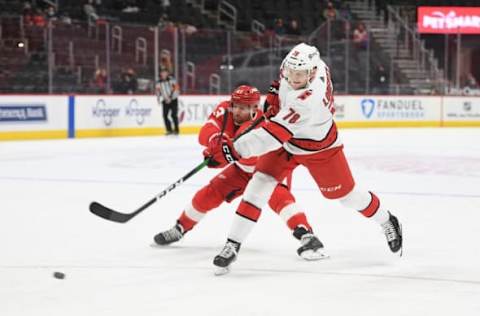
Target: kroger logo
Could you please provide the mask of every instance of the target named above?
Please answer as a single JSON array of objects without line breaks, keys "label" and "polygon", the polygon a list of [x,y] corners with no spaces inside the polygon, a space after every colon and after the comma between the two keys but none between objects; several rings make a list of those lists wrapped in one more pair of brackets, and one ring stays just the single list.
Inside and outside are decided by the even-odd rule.
[{"label": "kroger logo", "polygon": [[145,121],[145,117],[151,116],[152,109],[150,108],[143,108],[141,107],[136,99],[131,99],[127,106],[125,108],[125,115],[128,117],[134,117],[138,125],[142,125]]},{"label": "kroger logo", "polygon": [[141,107],[137,99],[131,99],[123,109],[124,113],[122,115],[122,108],[120,107],[108,106],[106,101],[103,99],[98,99],[95,105],[92,109],[92,115],[102,119],[105,126],[109,126],[113,124],[114,119],[119,117],[124,114],[125,118],[133,118],[138,126],[143,125],[145,121],[146,117],[151,116],[152,108]]},{"label": "kroger logo", "polygon": [[365,99],[361,100],[361,107],[363,115],[367,118],[370,118],[372,115],[375,108],[375,101],[372,99]]},{"label": "kroger logo", "polygon": [[109,126],[112,124],[113,120],[114,117],[118,117],[120,114],[120,108],[108,107],[107,106],[106,102],[102,99],[98,99],[95,106],[92,110],[92,116],[102,118],[105,125],[105,126]]}]

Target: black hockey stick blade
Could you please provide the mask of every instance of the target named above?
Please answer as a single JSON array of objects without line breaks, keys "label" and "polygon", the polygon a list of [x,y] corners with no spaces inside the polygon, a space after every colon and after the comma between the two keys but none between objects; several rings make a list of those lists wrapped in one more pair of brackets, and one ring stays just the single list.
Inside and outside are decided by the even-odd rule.
[{"label": "black hockey stick blade", "polygon": [[91,213],[108,220],[120,223],[124,223],[131,219],[134,215],[132,217],[132,214],[128,214],[120,213],[105,206],[97,202],[92,202],[89,207]]},{"label": "black hockey stick blade", "polygon": [[[126,223],[149,207],[157,201],[180,185],[185,181],[202,169],[208,165],[210,158],[207,158],[201,163],[177,181],[173,183],[160,193],[140,207],[135,211],[131,213],[122,213],[115,210],[109,208],[97,202],[92,202],[89,206],[90,212],[100,217],[110,221],[121,223]],[[266,118],[263,116],[256,120],[242,133],[236,137],[235,137],[234,141],[236,140],[253,129]]]},{"label": "black hockey stick blade", "polygon": [[138,209],[131,213],[122,213],[115,210],[109,208],[97,202],[92,202],[89,207],[90,212],[100,217],[110,221],[121,223],[127,222],[142,212],[163,197],[180,185],[185,181],[202,169],[209,163],[209,159],[205,159],[205,160],[181,178],[175,182],[170,185],[165,189],[154,197],[138,208]]}]

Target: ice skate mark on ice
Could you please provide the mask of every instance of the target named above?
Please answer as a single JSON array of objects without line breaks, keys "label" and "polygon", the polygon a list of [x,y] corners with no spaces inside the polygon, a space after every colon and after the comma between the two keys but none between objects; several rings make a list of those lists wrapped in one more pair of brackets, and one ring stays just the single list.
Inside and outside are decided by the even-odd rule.
[{"label": "ice skate mark on ice", "polygon": [[[74,183],[86,183],[109,184],[116,184],[135,185],[158,186],[164,186],[170,184],[166,182],[153,182],[133,181],[113,180],[91,179],[67,178],[54,178],[32,177],[11,177],[7,176],[5,177],[0,177],[0,181],[4,180],[9,181],[46,182]],[[186,183],[182,185],[186,187],[188,186],[197,188],[203,186],[199,184]]]},{"label": "ice skate mark on ice", "polygon": [[[401,275],[376,274],[366,273],[355,273],[328,271],[318,271],[302,270],[300,266],[296,269],[254,268],[235,268],[234,275],[249,273],[274,274],[279,274],[283,273],[290,274],[328,276],[336,276],[349,278],[354,277],[389,279],[429,282],[439,282],[448,283],[480,286],[480,280],[451,279],[445,278],[428,277]],[[51,270],[55,269],[74,270],[126,270],[140,270],[165,271],[166,266],[172,270],[186,270],[211,271],[212,267],[208,263],[201,267],[197,266],[183,266],[175,265],[174,267],[170,266],[153,265],[149,266],[137,265],[76,265],[0,265],[0,269],[17,270],[31,270],[40,269]]]},{"label": "ice skate mark on ice", "polygon": [[[164,186],[170,184],[166,182],[151,182],[108,180],[94,179],[58,178],[48,178],[26,177],[13,177],[6,176],[0,177],[0,181],[4,180],[7,181],[48,182],[73,183],[86,183],[109,184],[139,185],[152,186]],[[397,195],[424,196],[455,198],[480,198],[480,194],[460,194],[452,193],[430,192],[405,192],[383,191],[375,191],[380,195],[384,194]],[[317,192],[318,188],[314,187],[308,188],[295,186],[297,191],[306,192]],[[195,188],[200,188],[204,184],[185,183],[181,186]]]},{"label": "ice skate mark on ice", "polygon": [[472,178],[476,178],[480,177],[480,157],[451,157],[431,156],[427,155],[411,156],[405,155],[401,156],[378,156],[358,155],[351,158],[352,164],[358,164],[364,166],[365,168],[390,172],[394,172],[410,174],[433,175],[438,175],[459,176]]}]

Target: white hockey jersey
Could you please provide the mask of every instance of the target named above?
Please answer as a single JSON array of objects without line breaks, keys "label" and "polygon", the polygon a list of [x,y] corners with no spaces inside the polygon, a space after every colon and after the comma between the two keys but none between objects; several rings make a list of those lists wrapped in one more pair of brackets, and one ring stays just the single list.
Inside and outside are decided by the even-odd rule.
[{"label": "white hockey jersey", "polygon": [[338,136],[337,129],[333,117],[334,109],[333,88],[328,67],[320,60],[315,77],[305,89],[294,90],[284,78],[280,82],[279,96],[280,102],[280,112],[273,117],[261,128],[254,130],[239,138],[234,144],[235,150],[243,157],[258,156],[279,148],[283,146],[285,150],[293,154],[302,155],[310,154],[342,145],[341,141]]}]

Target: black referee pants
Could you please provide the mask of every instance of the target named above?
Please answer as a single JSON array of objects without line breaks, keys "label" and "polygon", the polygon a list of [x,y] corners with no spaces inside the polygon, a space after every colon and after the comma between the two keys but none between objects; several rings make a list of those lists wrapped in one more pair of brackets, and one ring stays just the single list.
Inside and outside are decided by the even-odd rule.
[{"label": "black referee pants", "polygon": [[[162,102],[163,108],[163,117],[167,133],[170,134],[174,133],[178,134],[179,132],[178,111],[178,99],[173,99],[170,103]],[[173,123],[173,131],[172,128],[172,124],[170,120],[171,119]]]}]

